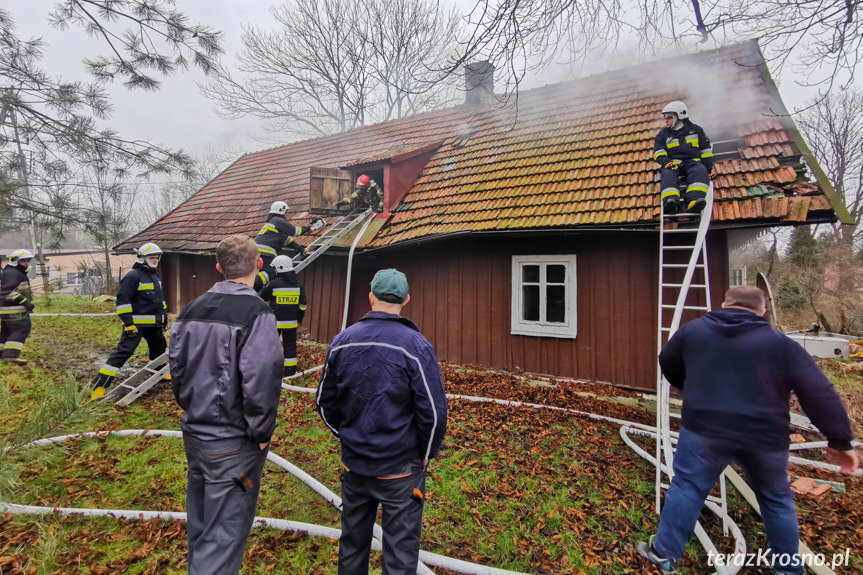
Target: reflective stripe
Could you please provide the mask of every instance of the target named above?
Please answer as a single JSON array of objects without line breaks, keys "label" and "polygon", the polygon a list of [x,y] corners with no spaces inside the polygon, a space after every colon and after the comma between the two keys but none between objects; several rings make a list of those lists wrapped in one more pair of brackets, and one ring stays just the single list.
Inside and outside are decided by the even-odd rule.
[{"label": "reflective stripe", "polygon": [[679,197],[680,194],[678,188],[668,188],[661,191],[661,199],[665,199],[668,197]]},{"label": "reflective stripe", "polygon": [[696,162],[700,162],[702,160],[699,158],[693,158],[692,161]]},{"label": "reflective stripe", "polygon": [[275,233],[279,233],[279,231],[273,226],[269,224],[265,224],[262,229],[262,231],[269,231]]},{"label": "reflective stripe", "polygon": [[654,158],[657,159],[662,156],[666,156],[668,155],[666,150],[664,149],[659,149],[654,152]]},{"label": "reflective stripe", "polygon": [[257,275],[262,281],[265,286],[268,283],[269,279],[268,274],[263,271],[259,271]]},{"label": "reflective stripe", "polygon": [[689,135],[685,137],[686,144],[687,143],[688,143],[697,148],[698,146],[698,140],[699,140],[697,135]]},{"label": "reflective stripe", "polygon": [[21,350],[23,347],[23,342],[11,341],[7,340],[5,344],[5,348],[8,349],[12,349]]},{"label": "reflective stripe", "polygon": [[103,364],[99,370],[99,374],[106,375],[111,377],[115,377],[120,368],[118,367],[112,366],[108,364]]},{"label": "reflective stripe", "polygon": [[269,247],[258,244],[258,250],[260,253],[264,253],[270,255],[276,256],[277,252],[271,248]]},{"label": "reflective stripe", "polygon": [[165,309],[166,311],[167,307],[166,302],[163,301],[163,309]]},{"label": "reflective stripe", "polygon": [[297,328],[298,326],[298,322],[296,321],[277,321],[277,328],[282,329],[288,329]]},{"label": "reflective stripe", "polygon": [[273,293],[298,293],[300,292],[300,288],[296,287],[296,288],[291,287],[289,288],[275,288],[273,289]]},{"label": "reflective stripe", "polygon": [[297,305],[299,302],[300,288],[296,287],[291,287],[289,288],[277,288],[273,290],[273,295],[275,296],[276,304],[283,305]]},{"label": "reflective stripe", "polygon": [[156,315],[133,315],[132,318],[134,324],[149,325],[155,325],[156,321]]},{"label": "reflective stripe", "polygon": [[124,304],[122,305],[118,305],[116,308],[116,312],[117,314],[130,313],[132,312],[132,305],[130,304]]},{"label": "reflective stripe", "polygon": [[708,187],[706,184],[700,183],[692,183],[687,186],[687,192],[692,191],[702,191],[706,193],[708,191]]},{"label": "reflective stripe", "polygon": [[284,358],[284,365],[285,367],[296,366],[297,364],[297,358]]},{"label": "reflective stripe", "polygon": [[306,311],[307,307],[306,305],[300,305],[299,308],[299,310],[304,311]]},{"label": "reflective stripe", "polygon": [[670,139],[672,140],[667,140],[666,145],[667,148],[677,147],[680,145],[678,139]]},{"label": "reflective stripe", "polygon": [[0,315],[4,315],[19,314],[23,312],[26,312],[26,308],[23,306],[2,306],[0,309]]},{"label": "reflective stripe", "polygon": [[153,283],[139,283],[138,287],[138,291],[145,290],[151,290],[155,289]]},{"label": "reflective stripe", "polygon": [[712,147],[711,147],[702,151],[701,156],[702,158],[713,157]]}]

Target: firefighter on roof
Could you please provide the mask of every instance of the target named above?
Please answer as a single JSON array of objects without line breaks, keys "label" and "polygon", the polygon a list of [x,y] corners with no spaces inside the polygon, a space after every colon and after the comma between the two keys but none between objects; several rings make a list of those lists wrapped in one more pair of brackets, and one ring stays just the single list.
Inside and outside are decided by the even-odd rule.
[{"label": "firefighter on roof", "polygon": [[377,212],[381,212],[383,207],[383,191],[379,185],[367,175],[363,174],[357,179],[355,190],[350,196],[339,201],[334,205],[337,207],[351,203],[352,201],[356,203],[358,207],[367,206]]},{"label": "firefighter on roof", "polygon": [[284,357],[284,377],[295,375],[297,367],[297,349],[296,342],[298,326],[302,323],[307,306],[306,297],[304,287],[293,270],[293,261],[287,256],[278,256],[271,262],[277,275],[262,289],[261,298],[268,303],[275,314],[277,326],[282,338]]},{"label": "firefighter on roof", "polygon": [[163,250],[153,243],[146,243],[136,250],[137,260],[132,269],[122,278],[116,299],[116,311],[123,323],[123,332],[117,345],[92,381],[91,399],[99,400],[104,397],[106,388],[110,386],[119,370],[133,354],[143,338],[147,340],[150,361],[165,353],[167,344],[164,334],[167,324],[167,312],[159,276],[156,271]]},{"label": "firefighter on roof", "polygon": [[[709,180],[715,178],[713,167],[713,154],[710,141],[702,128],[690,121],[686,104],[680,101],[672,101],[662,111],[666,126],[656,135],[654,145],[654,158],[661,168],[661,200],[666,214],[675,214],[681,209],[691,213],[699,213],[706,205],[706,198],[709,188]],[[685,176],[687,183],[685,195],[681,201],[678,185],[680,173]]]},{"label": "firefighter on roof", "polygon": [[260,256],[264,264],[256,279],[254,289],[259,292],[275,274],[272,264],[274,258],[287,252],[294,251],[301,254],[305,253],[305,248],[294,241],[294,237],[318,230],[325,226],[325,221],[317,217],[311,218],[310,225],[296,227],[286,220],[286,214],[289,209],[288,204],[282,201],[277,201],[272,203],[267,220],[254,240],[258,247]]},{"label": "firefighter on roof", "polygon": [[2,361],[9,364],[20,365],[26,365],[26,361],[20,358],[24,343],[31,330],[30,312],[34,309],[29,281],[27,273],[33,254],[26,249],[19,249],[11,253],[8,257],[9,263],[0,274],[0,349],[2,349]]}]

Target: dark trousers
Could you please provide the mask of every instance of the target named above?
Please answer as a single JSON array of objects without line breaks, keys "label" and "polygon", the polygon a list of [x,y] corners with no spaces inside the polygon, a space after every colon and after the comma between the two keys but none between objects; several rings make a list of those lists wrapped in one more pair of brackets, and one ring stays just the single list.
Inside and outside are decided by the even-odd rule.
[{"label": "dark trousers", "polygon": [[31,331],[31,320],[29,316],[15,318],[3,317],[0,321],[0,347],[3,359],[12,359],[20,357],[24,344]]},{"label": "dark trousers", "polygon": [[183,437],[188,466],[186,501],[188,550],[188,575],[236,575],[241,567],[247,538],[253,524],[263,470],[269,448],[263,450],[247,439],[202,441],[184,433]]},{"label": "dark trousers", "polygon": [[417,467],[410,475],[390,479],[362,476],[345,470],[342,476],[342,507],[338,570],[339,575],[359,575],[368,573],[373,528],[379,504],[382,508],[383,550],[383,562],[382,575],[416,575],[419,553],[424,499],[414,497],[414,488],[424,495],[426,473]]},{"label": "dark trousers", "polygon": [[677,170],[661,168],[661,196],[663,201],[671,198],[675,199],[679,198],[680,194],[678,187],[680,174],[684,175],[687,181],[687,187],[684,198],[687,203],[698,199],[705,198],[709,187],[709,180],[708,171],[702,163],[691,160],[680,162]]},{"label": "dark trousers", "polygon": [[167,348],[167,343],[162,328],[153,326],[138,326],[138,333],[132,337],[124,331],[115,349],[100,369],[99,373],[92,381],[92,387],[102,386],[106,388],[110,386],[119,370],[133,354],[143,338],[147,341],[150,361],[164,353]]},{"label": "dark trousers", "polygon": [[284,356],[284,376],[287,377],[295,374],[297,370],[297,347],[296,343],[297,331],[296,327],[288,329],[279,329],[282,341]]}]

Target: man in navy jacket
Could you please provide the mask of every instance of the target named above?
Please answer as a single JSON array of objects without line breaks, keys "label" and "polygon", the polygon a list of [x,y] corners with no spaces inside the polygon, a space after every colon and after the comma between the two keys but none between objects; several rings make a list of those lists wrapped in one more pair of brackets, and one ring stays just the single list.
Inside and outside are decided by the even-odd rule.
[{"label": "man in navy jacket", "polygon": [[319,414],[326,425],[340,439],[342,466],[342,531],[339,550],[339,573],[357,574],[367,573],[372,536],[378,505],[382,505],[383,551],[383,574],[415,574],[418,562],[427,465],[429,460],[437,456],[446,431],[447,405],[441,374],[433,348],[412,321],[398,315],[410,299],[407,278],[396,269],[384,269],[373,277],[369,298],[372,310],[358,322],[335,337],[329,349],[316,397]]},{"label": "man in navy jacket", "polygon": [[683,392],[682,424],[674,462],[674,477],[665,499],[658,530],[650,542],[639,542],[636,549],[658,567],[662,574],[676,573],[676,561],[682,556],[685,544],[691,536],[706,497],[725,467],[735,459],[744,469],[759,501],[769,547],[776,558],[776,574],[799,574],[804,572],[797,553],[799,540],[797,515],[787,475],[789,436],[789,398],[794,392],[808,417],[828,439],[827,460],[840,466],[840,472],[851,474],[858,466],[858,458],[853,450],[849,418],[834,388],[802,346],[772,328],[763,317],[766,310],[764,293],[753,285],[729,288],[721,308],[679,328],[659,354],[659,363],[669,383]]}]

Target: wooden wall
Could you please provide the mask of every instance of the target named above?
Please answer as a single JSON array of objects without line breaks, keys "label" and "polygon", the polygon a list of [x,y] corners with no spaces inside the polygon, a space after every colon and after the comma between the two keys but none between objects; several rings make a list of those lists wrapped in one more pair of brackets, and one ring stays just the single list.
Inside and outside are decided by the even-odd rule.
[{"label": "wooden wall", "polygon": [[[656,363],[658,236],[656,232],[621,231],[539,236],[467,236],[374,251],[356,256],[352,272],[348,326],[367,313],[369,284],[376,270],[393,266],[406,273],[411,289],[411,301],[402,313],[417,323],[443,360],[602,382],[634,388],[655,388]],[[576,254],[578,337],[566,339],[510,335],[511,256],[524,255]],[[345,295],[347,257],[323,255],[299,275],[307,290],[309,306],[303,326],[315,340],[329,342],[341,329]],[[168,293],[178,293],[180,307],[221,279],[213,257],[169,254],[164,257],[165,284],[178,279],[172,276],[182,269],[177,288],[169,288]],[[718,308],[729,280],[725,232],[717,231],[708,236],[713,307]]]}]

